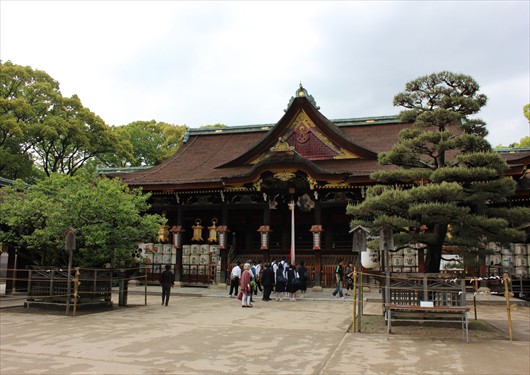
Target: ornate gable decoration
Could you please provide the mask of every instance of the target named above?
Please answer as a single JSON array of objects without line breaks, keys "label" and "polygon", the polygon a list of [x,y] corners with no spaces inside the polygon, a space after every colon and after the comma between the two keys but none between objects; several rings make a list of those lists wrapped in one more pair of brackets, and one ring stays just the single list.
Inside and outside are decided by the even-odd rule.
[{"label": "ornate gable decoration", "polygon": [[317,160],[342,159],[348,159],[359,158],[359,156],[349,151],[342,148],[332,141],[325,135],[320,130],[302,109],[291,124],[287,127],[278,141],[269,151],[252,160],[251,164],[255,164],[272,154],[283,153],[290,152],[290,156],[294,150],[300,155],[305,158],[312,161]]},{"label": "ornate gable decoration", "polygon": [[271,152],[291,152],[295,150],[296,149],[292,146],[291,146],[284,140],[283,140],[281,136],[278,140],[278,142],[272,147],[270,149]]},{"label": "ornate gable decoration", "polygon": [[263,162],[283,162],[299,160],[318,161],[341,159],[377,159],[377,153],[369,149],[361,147],[353,142],[333,123],[320,113],[311,95],[301,86],[291,101],[285,114],[271,130],[252,147],[233,159],[215,168],[225,168],[249,166],[254,166]]}]

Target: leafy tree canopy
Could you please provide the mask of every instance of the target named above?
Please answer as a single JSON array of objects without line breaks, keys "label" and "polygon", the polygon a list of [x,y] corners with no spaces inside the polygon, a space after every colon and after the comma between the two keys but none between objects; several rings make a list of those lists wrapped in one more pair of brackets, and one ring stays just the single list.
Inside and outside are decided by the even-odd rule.
[{"label": "leafy tree canopy", "polygon": [[69,227],[75,228],[77,236],[77,249],[74,253],[74,264],[85,267],[102,267],[106,262],[117,266],[131,261],[131,252],[136,249],[136,244],[154,238],[160,226],[165,224],[166,220],[158,215],[147,214],[149,194],[144,194],[139,190],[132,190],[116,179],[88,178],[80,174],[72,177],[67,175],[53,174],[28,188],[19,179],[14,186],[0,189],[0,242],[14,247],[19,250],[19,254],[27,256],[30,264],[53,266],[65,266],[67,257],[64,251],[65,233]]},{"label": "leafy tree canopy", "polygon": [[228,126],[220,123],[216,123],[218,124],[213,124],[200,126],[201,129],[206,129],[223,128]]},{"label": "leafy tree canopy", "polygon": [[108,167],[128,167],[149,166],[158,164],[175,154],[179,149],[182,143],[187,127],[183,125],[172,125],[167,123],[152,121],[136,121],[124,126],[116,126],[112,128],[115,134],[123,140],[127,146],[121,153],[108,153],[99,157],[98,163]]},{"label": "leafy tree canopy", "polygon": [[443,246],[458,246],[463,251],[475,251],[490,241],[506,243],[524,240],[524,233],[516,228],[530,219],[530,208],[505,208],[506,200],[515,193],[515,181],[502,177],[507,165],[484,138],[488,134],[483,120],[468,118],[477,113],[486,103],[487,97],[479,92],[479,85],[469,76],[447,72],[443,72],[418,78],[406,85],[405,91],[395,96],[394,105],[407,108],[399,114],[402,120],[414,122],[414,127],[400,132],[397,143],[389,151],[379,154],[379,164],[397,166],[398,168],[375,172],[370,176],[380,184],[368,189],[366,199],[356,206],[348,205],[347,212],[355,217],[351,226],[360,224],[375,229],[386,223],[398,228],[395,242],[400,246],[420,244],[427,249],[426,272],[438,272]]},{"label": "leafy tree canopy", "polygon": [[[89,160],[97,156],[111,151],[116,152],[123,147],[122,143],[101,118],[82,105],[81,100],[75,95],[69,98],[62,96],[58,82],[43,71],[7,62],[0,62],[0,155],[6,156],[0,159],[0,173],[7,178],[25,177],[14,173],[18,166],[27,174],[33,165],[50,175],[57,172],[73,175]],[[11,163],[15,163],[15,169]]]}]

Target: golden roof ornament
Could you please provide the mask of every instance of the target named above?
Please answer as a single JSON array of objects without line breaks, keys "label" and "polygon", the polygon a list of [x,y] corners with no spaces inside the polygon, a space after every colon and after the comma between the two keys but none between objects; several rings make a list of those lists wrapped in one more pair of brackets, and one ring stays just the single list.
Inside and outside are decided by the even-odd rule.
[{"label": "golden roof ornament", "polygon": [[308,94],[307,90],[303,87],[302,83],[300,81],[299,87],[300,88],[296,91],[295,96],[291,97],[291,98],[288,104],[287,109],[283,110],[286,112],[292,104],[294,102],[295,98],[302,97],[306,97],[316,110],[319,110],[320,108],[321,107],[317,106],[316,102],[312,95]]},{"label": "golden roof ornament", "polygon": [[271,152],[291,152],[295,150],[295,148],[294,146],[290,146],[282,137],[279,137],[278,142],[272,147],[270,149]]}]

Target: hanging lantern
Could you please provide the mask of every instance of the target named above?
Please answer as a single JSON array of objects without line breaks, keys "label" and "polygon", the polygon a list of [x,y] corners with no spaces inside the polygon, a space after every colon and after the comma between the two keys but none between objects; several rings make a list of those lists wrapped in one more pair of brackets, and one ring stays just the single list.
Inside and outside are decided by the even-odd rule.
[{"label": "hanging lantern", "polygon": [[195,225],[193,227],[192,225],[193,233],[192,241],[196,241],[198,242],[203,241],[202,234],[202,229],[204,228],[201,224],[201,219],[197,218],[195,221]]},{"label": "hanging lantern", "polygon": [[219,239],[219,248],[221,249],[225,249],[227,246],[227,232],[229,232],[227,226],[218,226],[217,229],[217,231]]},{"label": "hanging lantern", "polygon": [[321,232],[323,232],[322,225],[313,225],[310,230],[313,234],[313,250],[321,250]]},{"label": "hanging lantern", "polygon": [[186,230],[182,229],[182,226],[174,226],[170,229],[170,233],[171,231],[173,235],[173,244],[174,248],[178,249],[182,248],[182,233]]},{"label": "hanging lantern", "polygon": [[161,243],[165,243],[169,242],[169,226],[160,226],[157,237],[159,242]]},{"label": "hanging lantern", "polygon": [[208,229],[209,231],[208,242],[213,243],[217,242],[217,228],[216,223],[218,222],[216,218],[214,218],[210,221],[212,222],[212,226],[209,226]]},{"label": "hanging lantern", "polygon": [[366,237],[369,232],[368,229],[364,228],[364,227],[359,225],[354,228],[349,232],[353,234],[352,251],[353,252],[362,252],[366,251]]},{"label": "hanging lantern", "polygon": [[384,259],[383,266],[386,272],[390,272],[390,256],[389,251],[394,249],[394,244],[393,233],[394,227],[388,224],[384,224],[380,229],[380,243],[381,259]]},{"label": "hanging lantern", "polygon": [[260,249],[263,250],[268,250],[269,248],[269,232],[271,232],[270,226],[264,225],[262,227],[261,225],[257,231],[260,232],[260,241],[261,245]]}]

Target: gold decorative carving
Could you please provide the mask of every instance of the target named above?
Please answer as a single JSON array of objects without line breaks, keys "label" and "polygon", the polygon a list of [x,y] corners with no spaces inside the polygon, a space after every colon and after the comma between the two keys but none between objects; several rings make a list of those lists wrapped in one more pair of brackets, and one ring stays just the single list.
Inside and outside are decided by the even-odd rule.
[{"label": "gold decorative carving", "polygon": [[359,158],[359,156],[355,154],[343,149],[339,149],[338,152],[338,154],[333,158],[336,159],[352,159]]},{"label": "gold decorative carving", "polygon": [[310,190],[314,190],[315,186],[317,185],[317,181],[313,178],[309,176],[307,176],[307,180],[309,184],[310,188]]},{"label": "gold decorative carving", "polygon": [[352,187],[349,183],[343,182],[341,183],[331,183],[325,184],[325,185],[321,187],[325,189],[344,188],[348,188]]},{"label": "gold decorative carving", "polygon": [[274,178],[275,178],[284,182],[286,182],[296,177],[294,172],[286,171],[281,171],[274,174]]},{"label": "gold decorative carving", "polygon": [[270,149],[271,152],[281,152],[294,151],[294,147],[289,145],[282,137],[279,137],[278,142],[272,147]]}]

